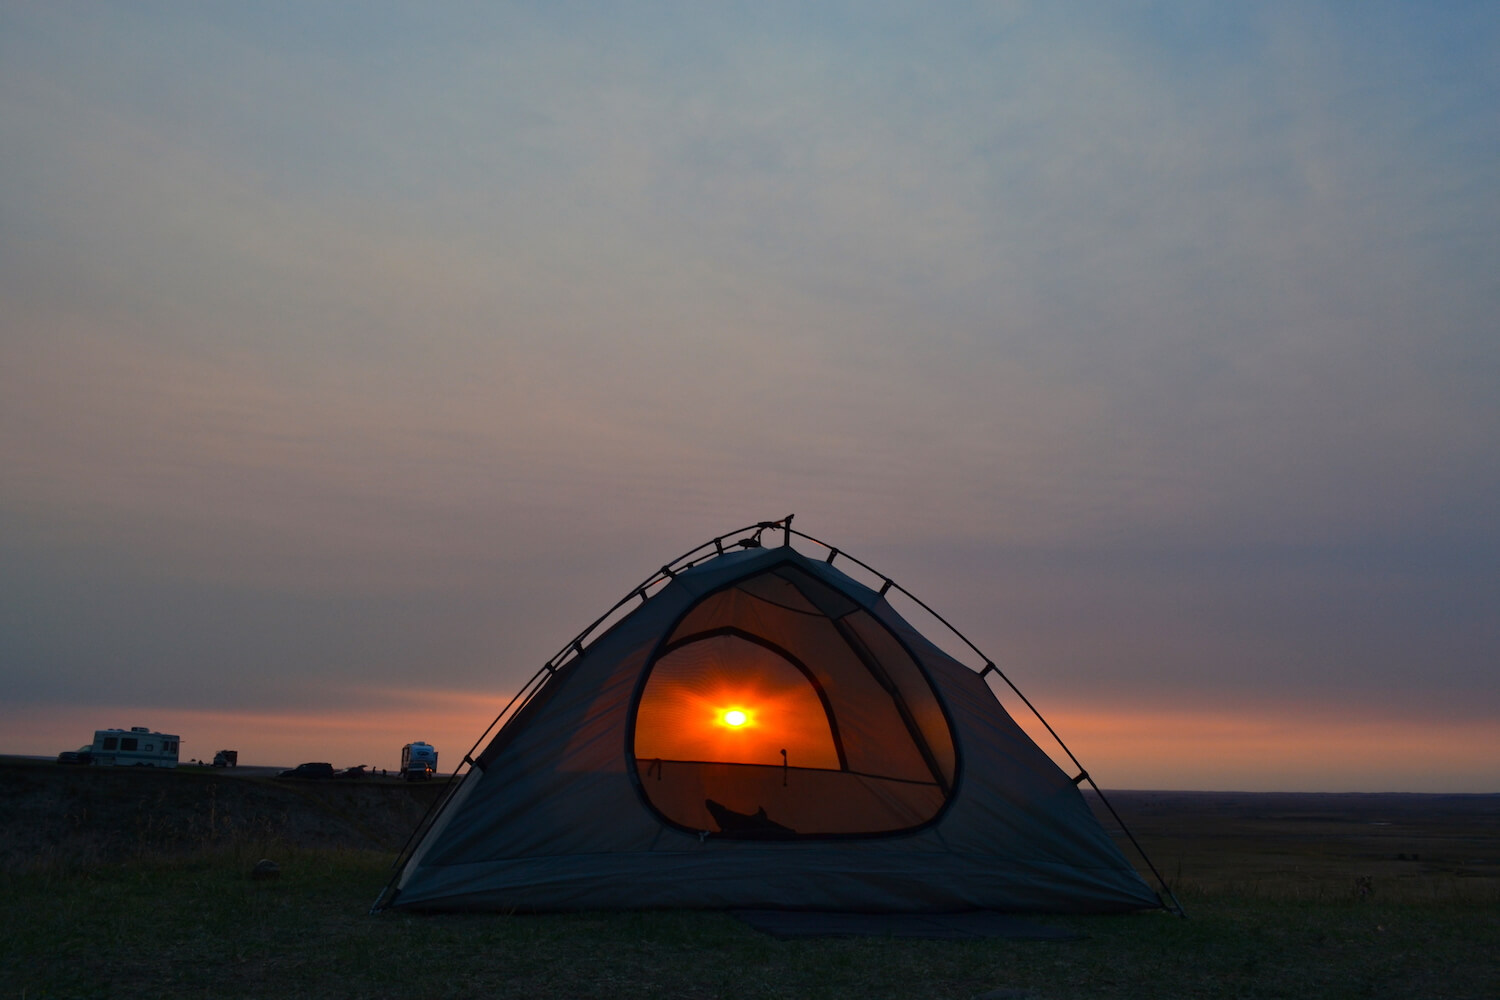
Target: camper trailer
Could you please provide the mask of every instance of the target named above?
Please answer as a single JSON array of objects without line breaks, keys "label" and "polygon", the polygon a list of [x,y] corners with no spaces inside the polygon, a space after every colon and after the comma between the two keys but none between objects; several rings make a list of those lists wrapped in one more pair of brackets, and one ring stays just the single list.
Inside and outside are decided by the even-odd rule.
[{"label": "camper trailer", "polygon": [[180,736],[154,732],[145,727],[132,727],[128,730],[116,729],[99,730],[95,732],[92,747],[92,764],[106,766],[144,766],[174,768],[178,765]]},{"label": "camper trailer", "polygon": [[425,780],[434,777],[437,767],[437,751],[429,744],[418,741],[403,745],[401,759],[401,776],[407,780]]}]

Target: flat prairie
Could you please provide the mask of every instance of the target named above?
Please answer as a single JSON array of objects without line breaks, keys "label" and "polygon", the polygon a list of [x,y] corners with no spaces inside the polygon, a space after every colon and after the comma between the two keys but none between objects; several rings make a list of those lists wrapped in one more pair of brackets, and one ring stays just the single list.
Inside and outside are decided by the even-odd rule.
[{"label": "flat prairie", "polygon": [[[942,941],[883,938],[773,939],[717,912],[576,913],[547,916],[368,914],[401,844],[438,788],[376,780],[295,784],[241,770],[136,773],[0,759],[0,997],[741,998],[1263,997],[1500,998],[1500,795],[1351,795],[1113,791],[1107,797],[1186,910],[1186,919],[1160,911],[1109,917],[1027,916],[1033,922],[1071,932],[1071,939]],[[277,862],[277,878],[251,877],[261,858]],[[1123,832],[1117,841],[1152,881]]]},{"label": "flat prairie", "polygon": [[[1368,900],[1374,896],[1413,901],[1468,896],[1500,898],[1500,795],[1369,793],[1266,793],[1106,791],[1105,795],[1168,884],[1179,892],[1326,900],[1348,895]],[[1113,821],[1096,796],[1088,797],[1107,829]],[[1118,838],[1130,854],[1128,837]]]}]

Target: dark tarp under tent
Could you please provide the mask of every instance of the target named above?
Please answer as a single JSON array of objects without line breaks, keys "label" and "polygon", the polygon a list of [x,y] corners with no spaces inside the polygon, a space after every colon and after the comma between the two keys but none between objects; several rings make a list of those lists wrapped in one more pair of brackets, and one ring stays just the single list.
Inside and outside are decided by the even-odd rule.
[{"label": "dark tarp under tent", "polygon": [[[985,678],[996,666],[972,669],[922,636],[887,600],[894,584],[851,557],[791,528],[790,517],[721,536],[662,568],[545,665],[480,739],[465,765],[408,843],[375,909],[534,911],[678,908],[887,912],[1112,912],[1165,906],[1107,835],[1078,788],[1088,775],[1069,776],[1011,719]],[[840,558],[879,578],[869,587],[833,564]],[[816,559],[793,545],[793,537],[821,551]]]}]

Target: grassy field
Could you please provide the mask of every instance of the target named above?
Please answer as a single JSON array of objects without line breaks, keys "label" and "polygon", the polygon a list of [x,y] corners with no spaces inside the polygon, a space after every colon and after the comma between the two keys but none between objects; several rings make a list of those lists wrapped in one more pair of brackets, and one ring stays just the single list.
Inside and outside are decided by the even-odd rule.
[{"label": "grassy field", "polygon": [[[0,997],[459,997],[598,998],[1411,997],[1500,997],[1500,838],[1496,797],[1208,797],[1119,795],[1115,801],[1176,887],[1189,919],[1154,912],[1121,917],[1035,918],[1079,933],[1077,940],[952,942],[879,939],[776,940],[720,913],[583,914],[540,916],[427,916],[366,913],[387,878],[394,851],[316,848],[248,835],[157,855],[139,849],[105,862],[12,864],[0,878]],[[279,861],[281,876],[268,882],[250,879],[250,870],[262,855]]]}]

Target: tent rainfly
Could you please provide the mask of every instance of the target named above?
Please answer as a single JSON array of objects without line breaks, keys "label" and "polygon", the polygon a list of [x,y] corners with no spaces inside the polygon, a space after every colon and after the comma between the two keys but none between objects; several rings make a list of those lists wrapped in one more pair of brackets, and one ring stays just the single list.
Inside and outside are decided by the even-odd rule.
[{"label": "tent rainfly", "polygon": [[[721,536],[663,567],[545,665],[474,746],[494,735],[412,835],[375,909],[514,911],[672,908],[916,912],[1111,912],[1168,906],[1130,865],[1094,815],[1078,787],[1089,775],[1067,776],[1006,713],[985,675],[1010,683],[989,660],[976,671],[938,648],[898,614],[887,598],[893,586],[946,626],[942,618],[871,568],[791,527],[791,516]],[[880,580],[878,591],[832,565],[840,557]],[[793,546],[793,536],[825,554],[814,559]]]}]

